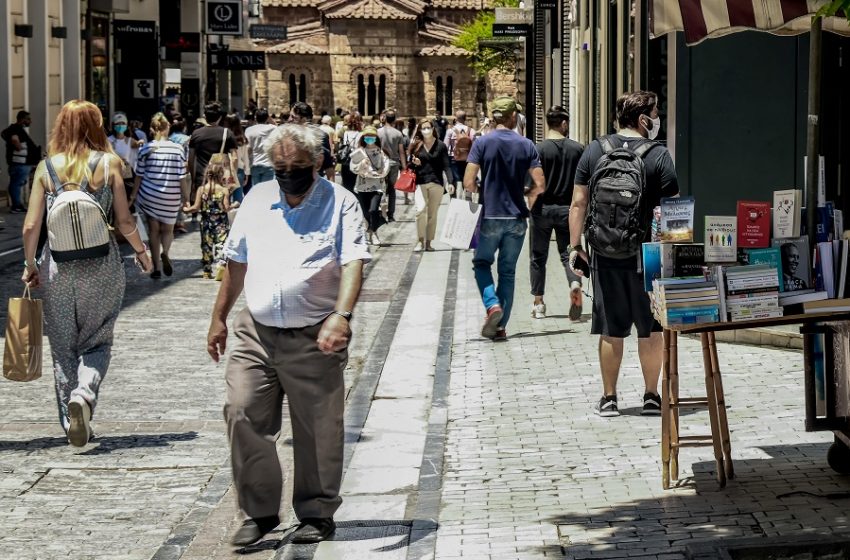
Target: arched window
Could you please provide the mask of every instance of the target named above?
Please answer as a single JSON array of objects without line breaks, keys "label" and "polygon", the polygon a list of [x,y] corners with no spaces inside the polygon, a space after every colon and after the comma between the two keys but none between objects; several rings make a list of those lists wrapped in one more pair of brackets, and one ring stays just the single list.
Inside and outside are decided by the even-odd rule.
[{"label": "arched window", "polygon": [[359,74],[357,77],[358,105],[358,111],[361,115],[365,113],[366,103],[366,93],[363,74]]},{"label": "arched window", "polygon": [[358,74],[357,78],[358,110],[362,115],[370,117],[379,113],[386,109],[387,105],[387,78],[386,74]]},{"label": "arched window", "polygon": [[448,76],[444,77],[441,75],[436,77],[435,84],[435,105],[437,110],[444,115],[448,115],[453,113],[453,76]]},{"label": "arched window", "polygon": [[305,74],[297,75],[293,73],[290,73],[288,78],[290,106],[300,101],[305,103],[307,99],[307,79]]}]

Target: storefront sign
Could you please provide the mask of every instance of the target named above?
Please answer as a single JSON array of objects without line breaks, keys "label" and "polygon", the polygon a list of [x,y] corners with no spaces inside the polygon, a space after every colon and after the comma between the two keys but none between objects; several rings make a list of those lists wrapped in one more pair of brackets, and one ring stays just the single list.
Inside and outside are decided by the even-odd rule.
[{"label": "storefront sign", "polygon": [[261,51],[223,51],[210,54],[210,68],[220,70],[262,70],[266,68],[265,52]]},{"label": "storefront sign", "polygon": [[503,24],[495,23],[493,26],[493,36],[496,37],[512,36],[517,37],[523,37],[531,35],[531,26],[527,24]]},{"label": "storefront sign", "polygon": [[258,24],[249,26],[249,34],[250,38],[257,39],[280,40],[287,40],[287,27],[278,25],[264,25]]},{"label": "storefront sign", "polygon": [[531,10],[522,8],[495,8],[495,24],[533,24],[533,13]]},{"label": "storefront sign", "polygon": [[154,99],[155,82],[153,79],[133,79],[133,97],[136,99]]},{"label": "storefront sign", "polygon": [[114,35],[129,38],[141,38],[139,37],[151,38],[155,36],[156,32],[156,21],[127,20],[115,20],[113,23]]},{"label": "storefront sign", "polygon": [[240,36],[243,34],[242,19],[242,0],[207,0],[206,5],[206,34],[229,35],[236,35]]},{"label": "storefront sign", "polygon": [[559,0],[536,0],[535,5],[536,10],[555,10],[558,8]]}]

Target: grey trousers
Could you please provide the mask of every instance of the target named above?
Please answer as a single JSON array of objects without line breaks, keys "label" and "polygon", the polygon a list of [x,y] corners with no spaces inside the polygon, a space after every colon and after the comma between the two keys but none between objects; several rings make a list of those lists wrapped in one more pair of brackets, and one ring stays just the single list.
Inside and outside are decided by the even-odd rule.
[{"label": "grey trousers", "polygon": [[288,395],[294,449],[293,506],[298,518],[332,517],[342,503],[339,493],[342,479],[344,434],[343,422],[344,392],[343,371],[347,362],[347,349],[327,356],[319,350],[316,341],[321,324],[299,329],[279,329],[257,323],[246,308],[236,316],[233,326],[236,342],[226,367],[227,390],[224,411],[230,443],[233,475],[240,508],[250,519],[279,515],[282,493],[282,475],[276,445],[281,429],[283,395]]}]

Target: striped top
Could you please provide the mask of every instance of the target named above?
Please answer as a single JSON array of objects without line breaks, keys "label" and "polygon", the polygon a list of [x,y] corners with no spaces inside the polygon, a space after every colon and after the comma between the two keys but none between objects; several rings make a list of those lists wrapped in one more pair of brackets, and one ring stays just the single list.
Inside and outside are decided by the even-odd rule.
[{"label": "striped top", "polygon": [[169,140],[158,140],[143,145],[139,154],[135,170],[137,175],[142,178],[136,203],[145,214],[163,223],[174,223],[181,206],[181,179],[186,176],[186,165],[187,159],[184,147]]}]

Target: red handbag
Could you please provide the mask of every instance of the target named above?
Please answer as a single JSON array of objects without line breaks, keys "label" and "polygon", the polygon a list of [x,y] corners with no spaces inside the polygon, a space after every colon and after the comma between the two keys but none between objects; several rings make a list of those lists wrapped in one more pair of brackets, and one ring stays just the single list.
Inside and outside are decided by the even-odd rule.
[{"label": "red handbag", "polygon": [[409,168],[405,168],[400,174],[394,185],[395,189],[407,193],[411,193],[415,192],[416,184],[416,173]]}]

